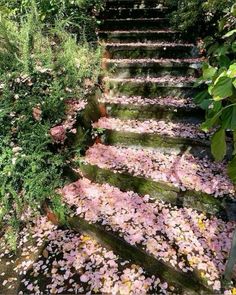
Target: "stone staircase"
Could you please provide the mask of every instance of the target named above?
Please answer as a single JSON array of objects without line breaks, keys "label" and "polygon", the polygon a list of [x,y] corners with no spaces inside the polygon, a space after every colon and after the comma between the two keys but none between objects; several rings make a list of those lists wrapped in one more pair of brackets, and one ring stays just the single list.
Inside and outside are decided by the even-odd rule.
[{"label": "stone staircase", "polygon": [[[210,153],[210,135],[199,130],[204,114],[194,103],[193,96],[200,90],[192,86],[199,73],[201,59],[196,44],[171,28],[168,19],[169,9],[153,0],[107,0],[105,10],[102,15],[103,21],[99,32],[101,41],[105,43],[105,53],[103,61],[104,76],[103,81],[104,93],[100,99],[101,109],[105,109],[104,116],[92,125],[96,131],[102,134],[88,150],[80,167],[76,172],[81,177],[78,181],[67,186],[62,191],[65,202],[73,211],[70,224],[74,230],[94,237],[104,246],[110,248],[121,257],[141,266],[144,270],[156,283],[156,288],[147,288],[145,293],[166,294],[219,294],[224,291],[222,277],[230,249],[235,223],[228,220],[227,211],[235,194],[234,187],[227,175],[225,163],[217,163],[212,160]],[[136,293],[128,288],[125,294]]]}]

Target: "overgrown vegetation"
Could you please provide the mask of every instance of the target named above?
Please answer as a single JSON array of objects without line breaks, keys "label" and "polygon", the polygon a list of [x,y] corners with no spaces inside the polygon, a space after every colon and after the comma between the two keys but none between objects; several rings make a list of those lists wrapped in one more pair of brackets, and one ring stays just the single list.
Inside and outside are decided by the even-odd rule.
[{"label": "overgrown vegetation", "polygon": [[215,159],[219,161],[223,160],[226,156],[228,143],[227,139],[233,135],[234,146],[231,153],[231,161],[229,164],[229,174],[232,180],[236,183],[236,6],[235,1],[215,0],[193,0],[189,1],[181,0],[177,0],[174,4],[176,9],[172,14],[174,24],[179,30],[192,32],[193,28],[197,36],[203,38],[203,46],[202,50],[206,52],[207,61],[203,65],[203,74],[198,80],[197,85],[204,85],[205,90],[197,95],[196,102],[206,113],[206,120],[202,125],[202,129],[206,131],[213,130],[211,149]]},{"label": "overgrown vegetation", "polygon": [[64,210],[55,191],[63,184],[63,170],[69,158],[69,152],[63,144],[54,142],[50,132],[51,128],[58,125],[65,119],[66,109],[66,102],[71,99],[83,99],[88,91],[97,81],[99,73],[101,49],[93,42],[88,42],[95,39],[95,20],[94,15],[101,5],[102,1],[79,0],[41,1],[16,0],[12,1],[0,0],[1,11],[0,18],[0,89],[1,93],[0,106],[0,179],[1,183],[0,196],[0,222],[2,227],[7,229],[6,236],[11,246],[15,245],[17,231],[20,226],[20,221],[24,218],[24,214],[30,210],[34,212],[39,210],[44,200],[50,199],[57,213],[63,218]]}]

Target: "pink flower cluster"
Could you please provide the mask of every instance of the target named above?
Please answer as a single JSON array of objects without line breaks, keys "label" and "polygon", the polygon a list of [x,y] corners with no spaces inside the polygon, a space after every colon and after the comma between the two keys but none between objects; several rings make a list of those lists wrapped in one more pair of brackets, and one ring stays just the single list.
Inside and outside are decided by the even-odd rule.
[{"label": "pink flower cluster", "polygon": [[147,64],[160,63],[164,65],[176,65],[180,66],[184,65],[189,64],[189,66],[194,65],[194,67],[198,64],[204,60],[201,58],[185,58],[181,59],[177,58],[176,59],[164,58],[156,59],[158,58],[153,58],[129,59],[110,59],[104,58],[103,61],[108,63],[125,64],[134,64],[138,63],[143,64]]},{"label": "pink flower cluster", "polygon": [[230,249],[232,236],[235,227],[235,223],[225,222],[215,217],[207,218],[205,214],[200,214],[196,211],[188,208],[183,208],[179,209],[163,203],[163,202],[151,200],[148,195],[142,197],[133,192],[121,192],[119,189],[106,184],[101,185],[95,184],[84,178],[76,182],[65,187],[62,191],[65,202],[72,207],[76,207],[76,214],[90,222],[94,223],[98,222],[118,233],[129,243],[133,245],[141,245],[145,250],[153,255],[157,258],[167,262],[185,272],[197,271],[200,277],[205,279],[209,286],[216,290],[220,290],[221,286],[220,281],[220,277],[224,270],[226,260]]},{"label": "pink flower cluster", "polygon": [[131,47],[175,47],[179,46],[188,47],[193,47],[194,45],[194,44],[175,42],[144,42],[146,43],[140,42],[131,42],[127,43],[109,42],[104,43],[109,46],[116,47],[121,47],[125,46],[133,48]]},{"label": "pink flower cluster", "polygon": [[166,97],[146,98],[139,96],[130,96],[132,97],[124,96],[118,96],[120,97],[105,95],[99,99],[99,102],[107,104],[117,104],[126,105],[145,106],[158,105],[162,106],[171,107],[176,107],[176,108],[180,107],[184,107],[189,109],[196,108],[196,106],[194,103],[192,98],[184,98]]},{"label": "pink flower cluster", "polygon": [[[147,294],[151,293],[166,294],[170,289],[174,290],[173,286],[169,287],[167,283],[154,276],[147,276],[144,270],[139,266],[122,259],[111,251],[103,247],[91,237],[67,230],[61,230],[54,226],[44,217],[38,217],[33,225],[27,225],[22,232],[19,246],[22,250],[21,257],[15,261],[15,277],[11,277],[7,278],[8,274],[2,272],[0,276],[5,277],[2,284],[10,290],[14,282],[18,280],[19,275],[23,277],[21,281],[22,285],[19,295],[28,294],[89,294],[93,293],[122,294]],[[13,257],[9,250],[5,250],[4,256],[9,256]],[[41,254],[40,248],[45,244],[47,244]],[[35,246],[30,245],[33,237]],[[31,256],[36,253],[36,256]],[[9,258],[13,261],[14,258]]]},{"label": "pink flower cluster", "polygon": [[58,125],[50,129],[50,134],[54,142],[61,143],[65,142],[66,137],[66,133],[69,132],[76,133],[76,129],[73,129],[73,125],[74,126],[76,122],[76,118],[79,112],[86,108],[86,104],[87,106],[87,101],[83,100],[72,99],[65,101],[66,107],[66,117],[62,124]]},{"label": "pink flower cluster", "polygon": [[186,152],[182,155],[177,154],[172,151],[164,153],[164,152],[147,148],[130,148],[114,146],[108,146],[100,144],[95,144],[86,153],[85,161],[93,165],[96,165],[101,168],[110,169],[115,172],[127,172],[135,176],[139,176],[151,179],[155,181],[167,182],[183,190],[194,190],[203,192],[209,194],[213,194],[215,197],[227,195],[235,195],[235,190],[233,185],[228,177],[224,163],[218,163],[210,161],[207,157],[200,159]]},{"label": "pink flower cluster", "polygon": [[171,76],[165,76],[161,77],[153,78],[149,77],[145,77],[127,78],[116,78],[104,77],[102,81],[126,83],[128,82],[137,83],[157,83],[164,84],[168,86],[185,87],[192,87],[196,79],[195,77],[187,76],[182,76],[184,77],[178,76],[179,77]]},{"label": "pink flower cluster", "polygon": [[93,124],[93,128],[102,128],[110,130],[113,130],[121,132],[130,132],[139,134],[144,133],[156,134],[161,136],[165,136],[175,138],[182,137],[180,138],[201,139],[208,140],[210,135],[200,130],[200,126],[196,124],[185,123],[177,122],[170,122],[162,120],[159,121],[155,120],[148,120],[144,121],[134,120],[122,120],[118,118],[108,118],[104,117],[99,119],[99,121]]}]

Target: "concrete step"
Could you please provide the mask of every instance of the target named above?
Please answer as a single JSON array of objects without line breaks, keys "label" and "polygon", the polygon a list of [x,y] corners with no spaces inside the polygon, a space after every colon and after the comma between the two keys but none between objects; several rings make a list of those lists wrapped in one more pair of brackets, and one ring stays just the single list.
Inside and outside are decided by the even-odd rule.
[{"label": "concrete step", "polygon": [[159,0],[158,2],[153,0],[133,0],[135,1],[129,0],[114,0],[112,1],[106,1],[106,9],[113,8],[160,8],[165,9],[165,6]]},{"label": "concrete step", "polygon": [[[140,259],[141,263],[151,272],[154,270],[170,284],[179,285],[183,292],[171,290],[176,294],[203,293],[215,294],[220,287],[220,282],[224,267],[224,263],[230,248],[230,242],[234,229],[233,223],[226,222],[218,218],[210,217],[188,208],[179,208],[168,205],[160,201],[154,201],[149,195],[141,196],[132,191],[124,192],[106,183],[100,184],[94,183],[85,178],[68,185],[62,190],[63,201],[74,211],[74,216],[71,222],[73,228],[84,229],[91,232],[100,238],[108,242],[112,248],[134,260]],[[214,255],[216,242],[219,246],[217,250],[218,255]]]},{"label": "concrete step", "polygon": [[193,103],[193,99],[189,97],[189,98],[161,97],[149,98],[138,96],[134,97],[124,96],[114,96],[104,95],[98,101],[103,104],[106,110],[106,112],[109,116],[122,119],[136,119],[140,120],[153,119],[164,119],[170,121],[179,121],[189,123],[191,122],[198,123],[202,122],[204,119],[204,112]]},{"label": "concrete step", "polygon": [[202,149],[209,149],[210,145],[210,134],[200,130],[200,125],[195,123],[177,122],[172,122],[165,120],[153,120],[155,119],[143,120],[132,119],[108,118],[104,117],[99,119],[99,121],[93,124],[93,128],[101,130],[102,128],[104,131],[103,142],[107,144],[116,145],[122,144],[123,145],[147,146],[161,148],[159,147],[181,148],[202,147]]},{"label": "concrete step", "polygon": [[119,30],[126,29],[128,28],[132,30],[137,29],[142,29],[140,30],[147,29],[161,29],[168,28],[169,26],[169,19],[167,18],[146,18],[142,17],[144,18],[128,19],[105,19],[100,26],[101,31],[102,30]]},{"label": "concrete step", "polygon": [[204,212],[215,215],[219,215],[227,218],[226,207],[231,207],[226,204],[235,202],[235,189],[233,184],[227,175],[227,169],[225,163],[217,163],[206,157],[201,157],[201,153],[194,155],[188,150],[183,149],[181,150],[156,149],[118,146],[108,146],[100,144],[96,144],[87,151],[82,168],[84,175],[96,182],[107,182],[126,191],[132,190],[142,195],[148,194],[154,198],[175,205],[189,207]]},{"label": "concrete step", "polygon": [[164,58],[168,59],[168,58],[172,59],[181,58],[199,58],[199,51],[197,47],[193,44],[177,43],[166,43],[162,42],[148,43],[139,43],[105,43],[105,50],[106,48],[105,58],[120,59],[137,59],[150,58],[159,59]]},{"label": "concrete step", "polygon": [[190,77],[189,78],[183,77],[177,77],[179,78],[172,77],[168,77],[166,80],[166,77],[154,78],[129,78],[125,79],[104,77],[103,81],[105,90],[107,95],[116,96],[124,95],[129,96],[139,96],[148,97],[165,96],[182,97],[180,98],[192,97],[196,94],[198,90],[193,87],[193,83],[194,79]]},{"label": "concrete step", "polygon": [[106,9],[100,16],[101,19],[113,19],[111,18],[118,19],[125,19],[130,18],[134,19],[139,18],[145,17],[143,18],[148,18],[165,17],[168,13],[168,9],[166,8],[125,8],[119,7],[121,8],[114,8]]},{"label": "concrete step", "polygon": [[113,31],[109,30],[102,30],[98,31],[98,34],[101,40],[104,40],[108,42],[115,43],[115,42],[120,43],[128,43],[128,42],[132,43],[136,42],[139,43],[162,42],[170,42],[183,43],[183,40],[188,40],[190,36],[186,36],[184,35],[179,32],[169,29],[165,29],[167,30],[117,30]]},{"label": "concrete step", "polygon": [[201,63],[201,59],[103,59],[103,66],[106,70],[109,77],[131,78],[134,77],[152,77],[152,78],[164,76],[196,76],[200,74]]}]

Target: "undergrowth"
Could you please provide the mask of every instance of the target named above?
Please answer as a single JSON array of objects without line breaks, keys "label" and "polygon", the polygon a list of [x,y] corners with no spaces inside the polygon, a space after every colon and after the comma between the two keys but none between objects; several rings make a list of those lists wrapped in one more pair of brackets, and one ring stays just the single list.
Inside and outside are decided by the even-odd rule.
[{"label": "undergrowth", "polygon": [[[63,144],[55,143],[50,134],[51,128],[61,123],[65,117],[65,102],[69,99],[83,99],[97,81],[100,68],[101,49],[94,43],[88,42],[94,32],[93,27],[87,24],[94,24],[93,10],[91,12],[92,3],[99,3],[99,1],[9,1],[1,0],[0,29],[0,157],[0,224],[5,231],[5,235],[11,248],[15,248],[17,239],[17,233],[21,227],[21,222],[30,214],[38,214],[42,207],[43,202],[48,199],[62,221],[65,217],[64,208],[56,191],[64,182],[63,171],[69,160],[70,152]],[[85,20],[80,21],[86,11],[90,11]],[[86,30],[92,30],[90,36],[86,39]],[[75,4],[78,11],[72,11]],[[81,10],[81,14],[76,14]]]}]

